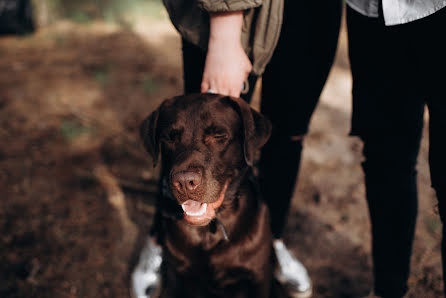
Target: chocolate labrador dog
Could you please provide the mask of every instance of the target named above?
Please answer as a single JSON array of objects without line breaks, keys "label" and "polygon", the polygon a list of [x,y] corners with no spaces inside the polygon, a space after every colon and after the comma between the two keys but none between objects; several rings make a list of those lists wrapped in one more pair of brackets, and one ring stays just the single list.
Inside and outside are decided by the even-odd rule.
[{"label": "chocolate labrador dog", "polygon": [[273,276],[276,262],[273,250],[268,211],[264,202],[260,199],[252,168],[261,148],[269,138],[271,126],[267,120],[241,99],[212,94],[194,94],[168,99],[144,121],[141,127],[141,135],[147,150],[153,158],[155,165],[160,155],[162,161],[161,180],[162,194],[158,200],[154,225],[156,234],[164,252],[161,297],[232,297],[280,297],[284,296]]}]

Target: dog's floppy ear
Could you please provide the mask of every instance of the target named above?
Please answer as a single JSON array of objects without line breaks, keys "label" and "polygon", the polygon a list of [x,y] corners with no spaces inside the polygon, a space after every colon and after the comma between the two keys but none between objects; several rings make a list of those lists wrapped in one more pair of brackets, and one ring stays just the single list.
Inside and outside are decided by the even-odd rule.
[{"label": "dog's floppy ear", "polygon": [[140,135],[142,139],[146,149],[152,157],[153,161],[153,166],[155,167],[157,163],[159,154],[160,148],[159,140],[157,132],[157,128],[159,113],[159,107],[149,115],[142,123],[140,127]]},{"label": "dog's floppy ear", "polygon": [[270,121],[262,115],[250,107],[250,105],[241,98],[230,98],[235,104],[236,109],[240,115],[243,124],[244,138],[244,154],[246,162],[249,166],[253,166],[255,161],[258,157],[259,149],[266,143],[270,136],[272,127]]}]

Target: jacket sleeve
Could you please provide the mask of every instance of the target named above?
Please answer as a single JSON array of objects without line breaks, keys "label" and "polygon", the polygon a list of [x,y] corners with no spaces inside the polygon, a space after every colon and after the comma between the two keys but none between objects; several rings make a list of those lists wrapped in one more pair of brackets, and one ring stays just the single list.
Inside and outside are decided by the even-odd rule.
[{"label": "jacket sleeve", "polygon": [[262,4],[262,0],[198,0],[199,7],[209,12],[224,12],[239,11],[254,8],[259,6]]}]

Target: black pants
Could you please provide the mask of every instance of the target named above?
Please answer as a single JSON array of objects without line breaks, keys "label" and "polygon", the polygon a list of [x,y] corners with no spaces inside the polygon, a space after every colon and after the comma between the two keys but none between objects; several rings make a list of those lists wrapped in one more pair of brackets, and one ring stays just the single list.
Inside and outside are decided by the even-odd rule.
[{"label": "black pants", "polygon": [[[262,88],[261,111],[273,124],[273,130],[272,137],[264,148],[259,165],[261,179],[262,193],[270,209],[273,233],[276,238],[281,238],[285,226],[291,199],[299,169],[302,146],[302,141],[292,141],[291,136],[303,136],[307,131],[310,119],[326,80],[334,58],[336,50],[342,11],[342,1],[336,0],[308,1],[300,1],[286,0],[285,4],[283,26],[276,50],[262,77]],[[187,42],[183,41],[184,80],[186,93],[199,92],[200,88],[205,59],[205,52]],[[252,75],[249,79],[251,88],[250,93],[241,96],[249,102],[256,79]]]},{"label": "black pants", "polygon": [[[349,40],[349,53],[353,78],[353,103],[352,134],[360,136],[363,141],[365,159],[363,166],[365,176],[366,192],[372,227],[372,248],[375,282],[375,294],[384,297],[402,297],[407,291],[407,283],[417,210],[416,164],[422,134],[424,110],[426,103],[429,110],[429,157],[432,185],[438,197],[440,215],[443,223],[446,215],[446,147],[442,141],[446,133],[446,48],[445,44],[446,8],[430,16],[407,24],[386,27],[382,18],[368,18],[347,7],[347,20]],[[445,245],[445,230],[443,230],[443,256]]]}]

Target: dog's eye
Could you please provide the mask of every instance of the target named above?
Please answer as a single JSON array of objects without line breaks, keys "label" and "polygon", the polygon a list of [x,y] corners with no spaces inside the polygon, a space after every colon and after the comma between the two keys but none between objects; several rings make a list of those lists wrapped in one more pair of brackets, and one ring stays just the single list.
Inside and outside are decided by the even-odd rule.
[{"label": "dog's eye", "polygon": [[216,126],[212,125],[212,126],[207,127],[204,132],[204,141],[206,144],[217,143],[222,143],[226,142],[229,137],[227,130],[223,128]]},{"label": "dog's eye", "polygon": [[165,137],[166,141],[171,142],[176,142],[180,140],[181,139],[182,131],[178,130],[172,130],[167,133],[166,133]]},{"label": "dog's eye", "polygon": [[221,144],[226,142],[228,138],[228,135],[225,133],[214,133],[210,135],[208,135],[205,139],[205,143],[209,144],[214,143],[216,143]]},{"label": "dog's eye", "polygon": [[227,134],[223,133],[217,133],[213,135],[213,138],[217,140],[226,140],[228,138]]}]

